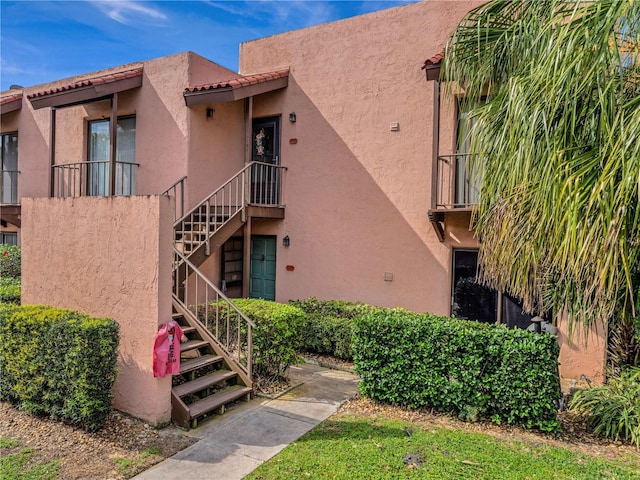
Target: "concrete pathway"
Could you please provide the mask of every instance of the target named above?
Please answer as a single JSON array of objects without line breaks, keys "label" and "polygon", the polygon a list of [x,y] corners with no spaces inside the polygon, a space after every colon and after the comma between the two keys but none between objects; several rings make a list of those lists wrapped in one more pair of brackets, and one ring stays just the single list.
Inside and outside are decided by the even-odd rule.
[{"label": "concrete pathway", "polygon": [[195,478],[211,480],[240,480],[264,462],[275,455],[292,442],[337,411],[340,405],[357,393],[357,377],[352,373],[327,369],[312,364],[304,364],[290,367],[290,378],[293,385],[301,384],[279,398],[272,400],[259,398],[243,403],[186,434],[199,439],[195,444],[136,476],[135,480],[164,480],[172,478]]}]

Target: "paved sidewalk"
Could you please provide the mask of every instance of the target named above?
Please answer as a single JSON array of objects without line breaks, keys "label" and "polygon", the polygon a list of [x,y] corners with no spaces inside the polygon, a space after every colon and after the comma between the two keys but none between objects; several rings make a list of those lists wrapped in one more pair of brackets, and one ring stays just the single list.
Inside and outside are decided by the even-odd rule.
[{"label": "paved sidewalk", "polygon": [[239,480],[318,424],[337,411],[340,405],[357,393],[357,377],[352,373],[327,369],[312,364],[305,364],[290,367],[290,378],[293,385],[302,383],[279,398],[272,400],[260,398],[241,404],[186,434],[199,439],[195,444],[136,476],[134,480],[165,480],[171,478],[197,478],[211,480]]}]

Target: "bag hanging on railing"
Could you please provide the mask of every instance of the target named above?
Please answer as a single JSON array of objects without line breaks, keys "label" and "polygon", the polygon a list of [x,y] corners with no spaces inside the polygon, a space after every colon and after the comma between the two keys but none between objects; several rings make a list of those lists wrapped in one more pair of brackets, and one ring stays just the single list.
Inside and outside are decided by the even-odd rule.
[{"label": "bag hanging on railing", "polygon": [[181,327],[174,321],[170,321],[161,326],[156,335],[153,353],[153,371],[154,377],[163,377],[168,374],[172,375],[180,373],[180,341],[183,335]]}]

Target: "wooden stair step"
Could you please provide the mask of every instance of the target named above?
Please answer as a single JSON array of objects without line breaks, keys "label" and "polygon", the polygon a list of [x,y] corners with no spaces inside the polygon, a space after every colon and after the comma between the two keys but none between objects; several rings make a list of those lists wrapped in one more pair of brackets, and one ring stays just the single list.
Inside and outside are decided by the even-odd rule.
[{"label": "wooden stair step", "polygon": [[198,330],[194,327],[188,326],[182,326],[181,324],[181,326],[183,333],[184,334],[186,335],[195,331],[197,331]]},{"label": "wooden stair step", "polygon": [[230,370],[222,369],[215,372],[177,386],[173,388],[174,395],[181,397],[195,393],[237,376],[237,373]]},{"label": "wooden stair step", "polygon": [[252,388],[240,385],[236,385],[227,388],[215,394],[198,401],[188,406],[191,418],[195,418],[223,406],[251,393]]},{"label": "wooden stair step", "polygon": [[206,366],[211,365],[220,361],[223,359],[221,356],[211,355],[213,354],[208,354],[195,358],[191,359],[181,360],[180,371],[181,374],[200,368]]},{"label": "wooden stair step", "polygon": [[209,344],[207,341],[199,339],[194,339],[196,340],[190,340],[184,343],[181,343],[181,353],[185,352],[199,348],[208,346]]}]

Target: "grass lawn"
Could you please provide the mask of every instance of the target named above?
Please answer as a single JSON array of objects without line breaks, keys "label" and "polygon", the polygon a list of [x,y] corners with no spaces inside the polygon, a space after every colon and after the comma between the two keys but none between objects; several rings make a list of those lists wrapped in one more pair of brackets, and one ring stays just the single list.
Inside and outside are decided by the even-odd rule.
[{"label": "grass lawn", "polygon": [[60,461],[55,461],[47,463],[38,462],[38,453],[32,449],[26,448],[20,448],[20,443],[7,437],[0,437],[0,479],[7,480],[52,480],[58,477],[59,465]]},{"label": "grass lawn", "polygon": [[529,443],[466,431],[437,427],[423,429],[413,424],[398,420],[356,417],[351,414],[339,414],[326,421],[285,449],[246,478],[255,480],[324,479],[372,480],[393,479],[546,479],[640,479],[640,463],[637,457],[610,461],[581,454],[568,449],[552,447],[543,443]]}]

